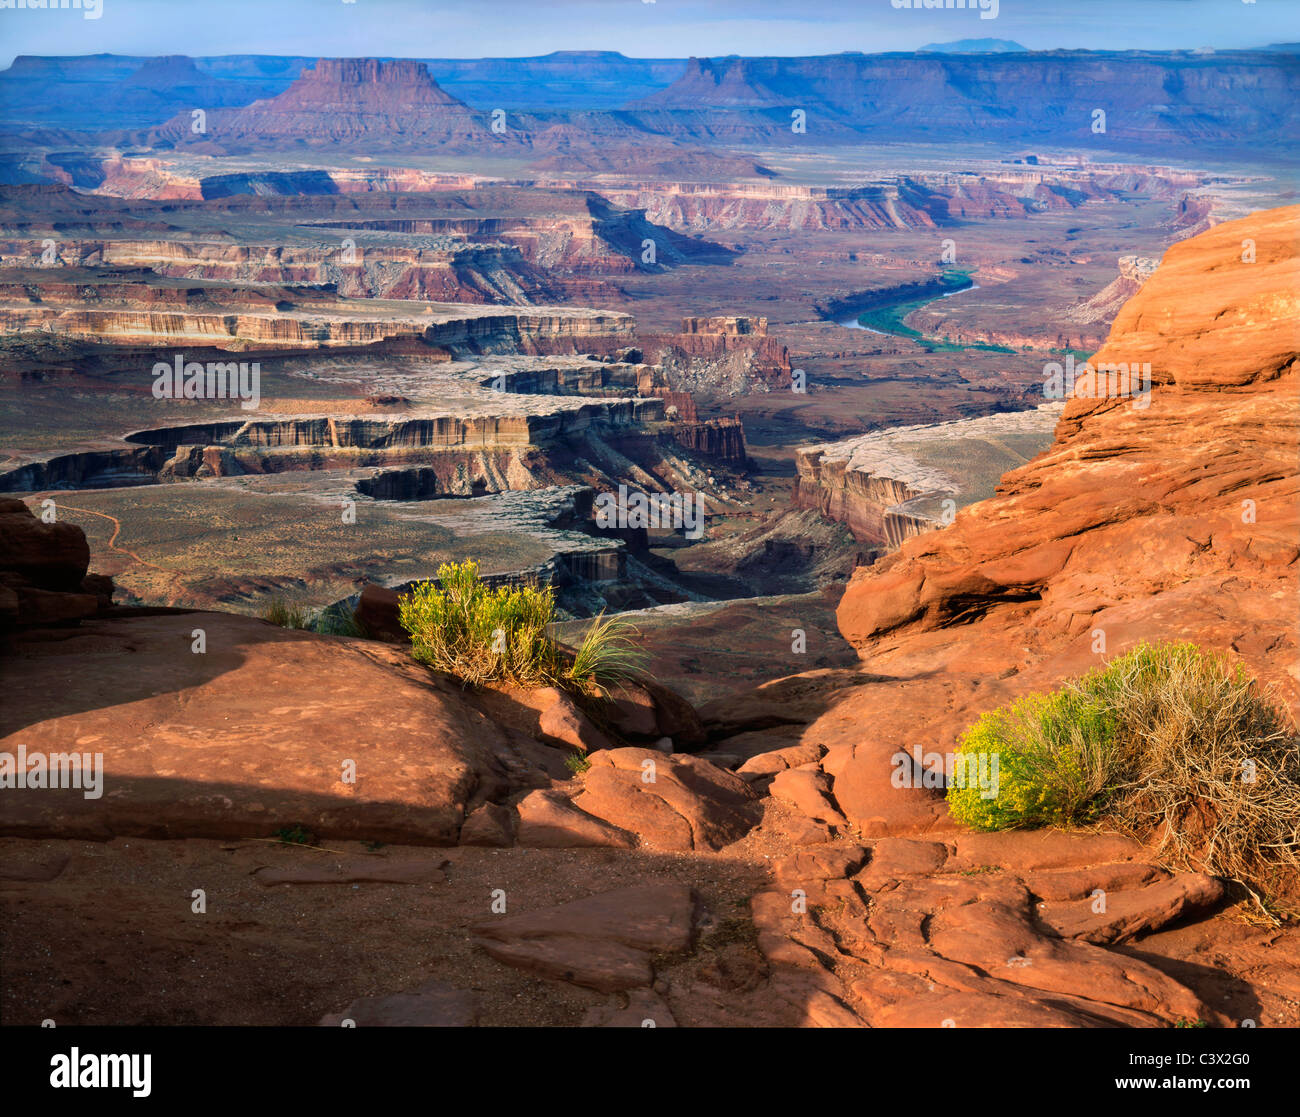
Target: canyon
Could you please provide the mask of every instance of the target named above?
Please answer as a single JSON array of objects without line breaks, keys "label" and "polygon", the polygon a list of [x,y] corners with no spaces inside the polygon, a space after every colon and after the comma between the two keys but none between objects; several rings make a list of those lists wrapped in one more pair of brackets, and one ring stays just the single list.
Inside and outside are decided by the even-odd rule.
[{"label": "canyon", "polygon": [[[4,1019],[22,1024],[304,1025],[1134,1028],[1300,1026],[1294,881],[1264,919],[1230,880],[1163,858],[1151,836],[1090,827],[978,833],[956,821],[925,757],[948,754],[978,717],[1020,696],[1052,690],[1147,640],[1190,639],[1258,678],[1292,721],[1299,717],[1299,363],[1294,51],[1045,51],[972,49],[778,58],[634,58],[598,50],[516,58],[18,57],[0,84],[0,751],[102,753],[107,794],[3,792],[0,843]],[[470,558],[491,588],[531,584],[554,592],[557,641],[576,648],[595,618],[625,622],[644,660],[621,690],[464,683],[417,663],[398,615],[401,595]],[[702,523],[609,525],[598,502],[629,494],[697,500]],[[1051,368],[1150,366],[1144,406],[1089,377],[1053,399]],[[176,903],[196,878],[214,902],[206,924]]]}]

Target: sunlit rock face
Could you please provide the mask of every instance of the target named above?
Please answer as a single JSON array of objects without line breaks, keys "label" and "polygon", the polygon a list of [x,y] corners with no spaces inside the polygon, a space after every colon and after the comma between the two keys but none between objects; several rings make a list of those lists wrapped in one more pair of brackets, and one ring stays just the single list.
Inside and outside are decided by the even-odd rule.
[{"label": "sunlit rock face", "polygon": [[1139,639],[1186,638],[1213,648],[1229,648],[1296,707],[1300,702],[1293,610],[1300,532],[1296,461],[1300,363],[1300,265],[1294,232],[1300,208],[1288,206],[1230,222],[1170,248],[1157,269],[1118,314],[1106,345],[1091,358],[1091,365],[1150,363],[1152,390],[1145,406],[1131,397],[1108,398],[1081,381],[1044,453],[1002,477],[996,496],[959,512],[952,526],[909,541],[877,565],[858,571],[839,607],[840,630],[864,656],[953,656],[951,625],[969,625],[960,646],[969,649],[978,633],[979,667],[990,674],[1031,663],[1063,672],[1095,663],[1095,630],[1103,630],[1112,653]]}]

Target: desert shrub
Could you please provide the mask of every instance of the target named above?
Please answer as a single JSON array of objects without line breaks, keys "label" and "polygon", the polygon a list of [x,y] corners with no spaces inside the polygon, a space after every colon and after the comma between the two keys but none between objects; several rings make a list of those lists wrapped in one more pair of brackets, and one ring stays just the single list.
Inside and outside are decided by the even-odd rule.
[{"label": "desert shrub", "polygon": [[997,797],[985,801],[976,786],[951,786],[947,794],[954,818],[979,830],[1100,824],[1150,843],[1158,857],[1174,868],[1191,868],[1238,881],[1261,903],[1300,867],[1300,739],[1280,708],[1243,668],[1187,642],[1140,646],[1051,694],[1028,695],[1007,707],[984,714],[963,736],[957,751],[995,753],[1000,757]]},{"label": "desert shrub", "polygon": [[540,685],[556,675],[556,650],[546,631],[554,619],[554,601],[552,588],[532,585],[489,587],[480,578],[477,563],[470,561],[439,566],[439,583],[423,582],[399,600],[399,618],[404,629],[411,635],[413,656],[419,661],[474,685],[505,677],[525,685]]},{"label": "desert shrub", "polygon": [[1069,688],[1053,694],[1029,694],[1009,706],[986,713],[964,734],[957,753],[979,753],[998,756],[998,793],[993,799],[982,798],[978,786],[951,787],[948,793],[950,812],[961,823],[983,830],[1061,826],[1090,819],[1114,768],[1117,734],[1117,723],[1105,708],[1089,696]]},{"label": "desert shrub", "polygon": [[307,610],[300,606],[290,605],[279,599],[275,599],[267,607],[262,615],[263,619],[282,627],[293,629],[310,629],[310,620]]},{"label": "desert shrub", "polygon": [[626,678],[640,658],[630,636],[636,631],[626,622],[598,617],[587,630],[575,653],[567,652],[549,635],[556,616],[552,587],[529,584],[491,588],[481,580],[477,563],[471,561],[441,565],[437,583],[420,583],[399,600],[399,619],[412,640],[412,653],[418,661],[475,685],[502,678],[527,686],[566,684],[580,689],[600,692]]}]

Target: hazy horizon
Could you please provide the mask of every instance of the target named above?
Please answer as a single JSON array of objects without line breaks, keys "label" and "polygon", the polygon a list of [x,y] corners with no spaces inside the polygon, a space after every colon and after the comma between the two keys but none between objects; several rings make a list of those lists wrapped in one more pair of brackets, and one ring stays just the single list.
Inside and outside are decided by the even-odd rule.
[{"label": "hazy horizon", "polygon": [[[5,44],[0,62],[6,69],[18,55],[73,57],[98,54],[219,56],[260,54],[317,57],[480,58],[536,57],[559,51],[606,51],[644,59],[700,57],[821,55],[915,51],[928,44],[985,38],[1012,40],[1029,50],[1241,50],[1300,40],[1300,6],[1273,0],[1095,0],[1087,4],[997,0],[994,19],[977,9],[896,10],[892,0],[828,0],[813,11],[792,12],[786,0],[718,0],[678,3],[667,0],[497,0],[493,3],[430,3],[417,0],[285,0],[273,5],[237,0],[222,4],[180,7],[165,0],[100,0],[97,19],[92,11],[0,8]],[[492,34],[482,34],[485,18],[491,20]]]}]

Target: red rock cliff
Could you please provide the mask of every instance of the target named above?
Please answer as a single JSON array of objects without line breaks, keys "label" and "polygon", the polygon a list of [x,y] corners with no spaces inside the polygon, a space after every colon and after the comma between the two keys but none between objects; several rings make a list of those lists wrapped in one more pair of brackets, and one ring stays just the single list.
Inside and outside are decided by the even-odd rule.
[{"label": "red rock cliff", "polygon": [[1186,636],[1243,654],[1254,670],[1286,685],[1293,703],[1300,694],[1295,665],[1295,613],[1298,542],[1297,388],[1300,377],[1300,272],[1296,233],[1300,207],[1287,207],[1231,222],[1170,248],[1156,273],[1118,314],[1107,343],[1091,362],[1150,363],[1153,391],[1145,409],[1128,398],[1077,398],[1067,403],[1050,450],[1003,477],[996,497],[965,509],[950,528],[911,542],[896,555],[856,575],[838,611],[842,632],[866,656],[925,642],[939,658],[970,646],[974,621],[982,642],[1004,632],[1003,667],[1022,666],[1026,656],[1058,655],[1085,662],[1095,628],[1106,631],[1110,655],[1145,638]]},{"label": "red rock cliff", "polygon": [[[1155,273],[1121,312],[1095,362],[1150,362],[1153,387],[1147,408],[1127,398],[1070,400],[1048,451],[1003,477],[995,496],[961,510],[952,526],[912,539],[880,563],[857,571],[838,608],[839,628],[882,681],[858,689],[818,730],[833,749],[826,761],[842,810],[866,832],[910,833],[949,826],[942,799],[897,793],[889,784],[890,758],[901,748],[949,749],[977,715],[1025,691],[1049,689],[1144,640],[1187,639],[1240,660],[1300,715],[1296,625],[1300,538],[1300,481],[1297,466],[1300,379],[1298,206],[1228,222],[1171,248]],[[1253,244],[1254,263],[1241,259]]]}]

